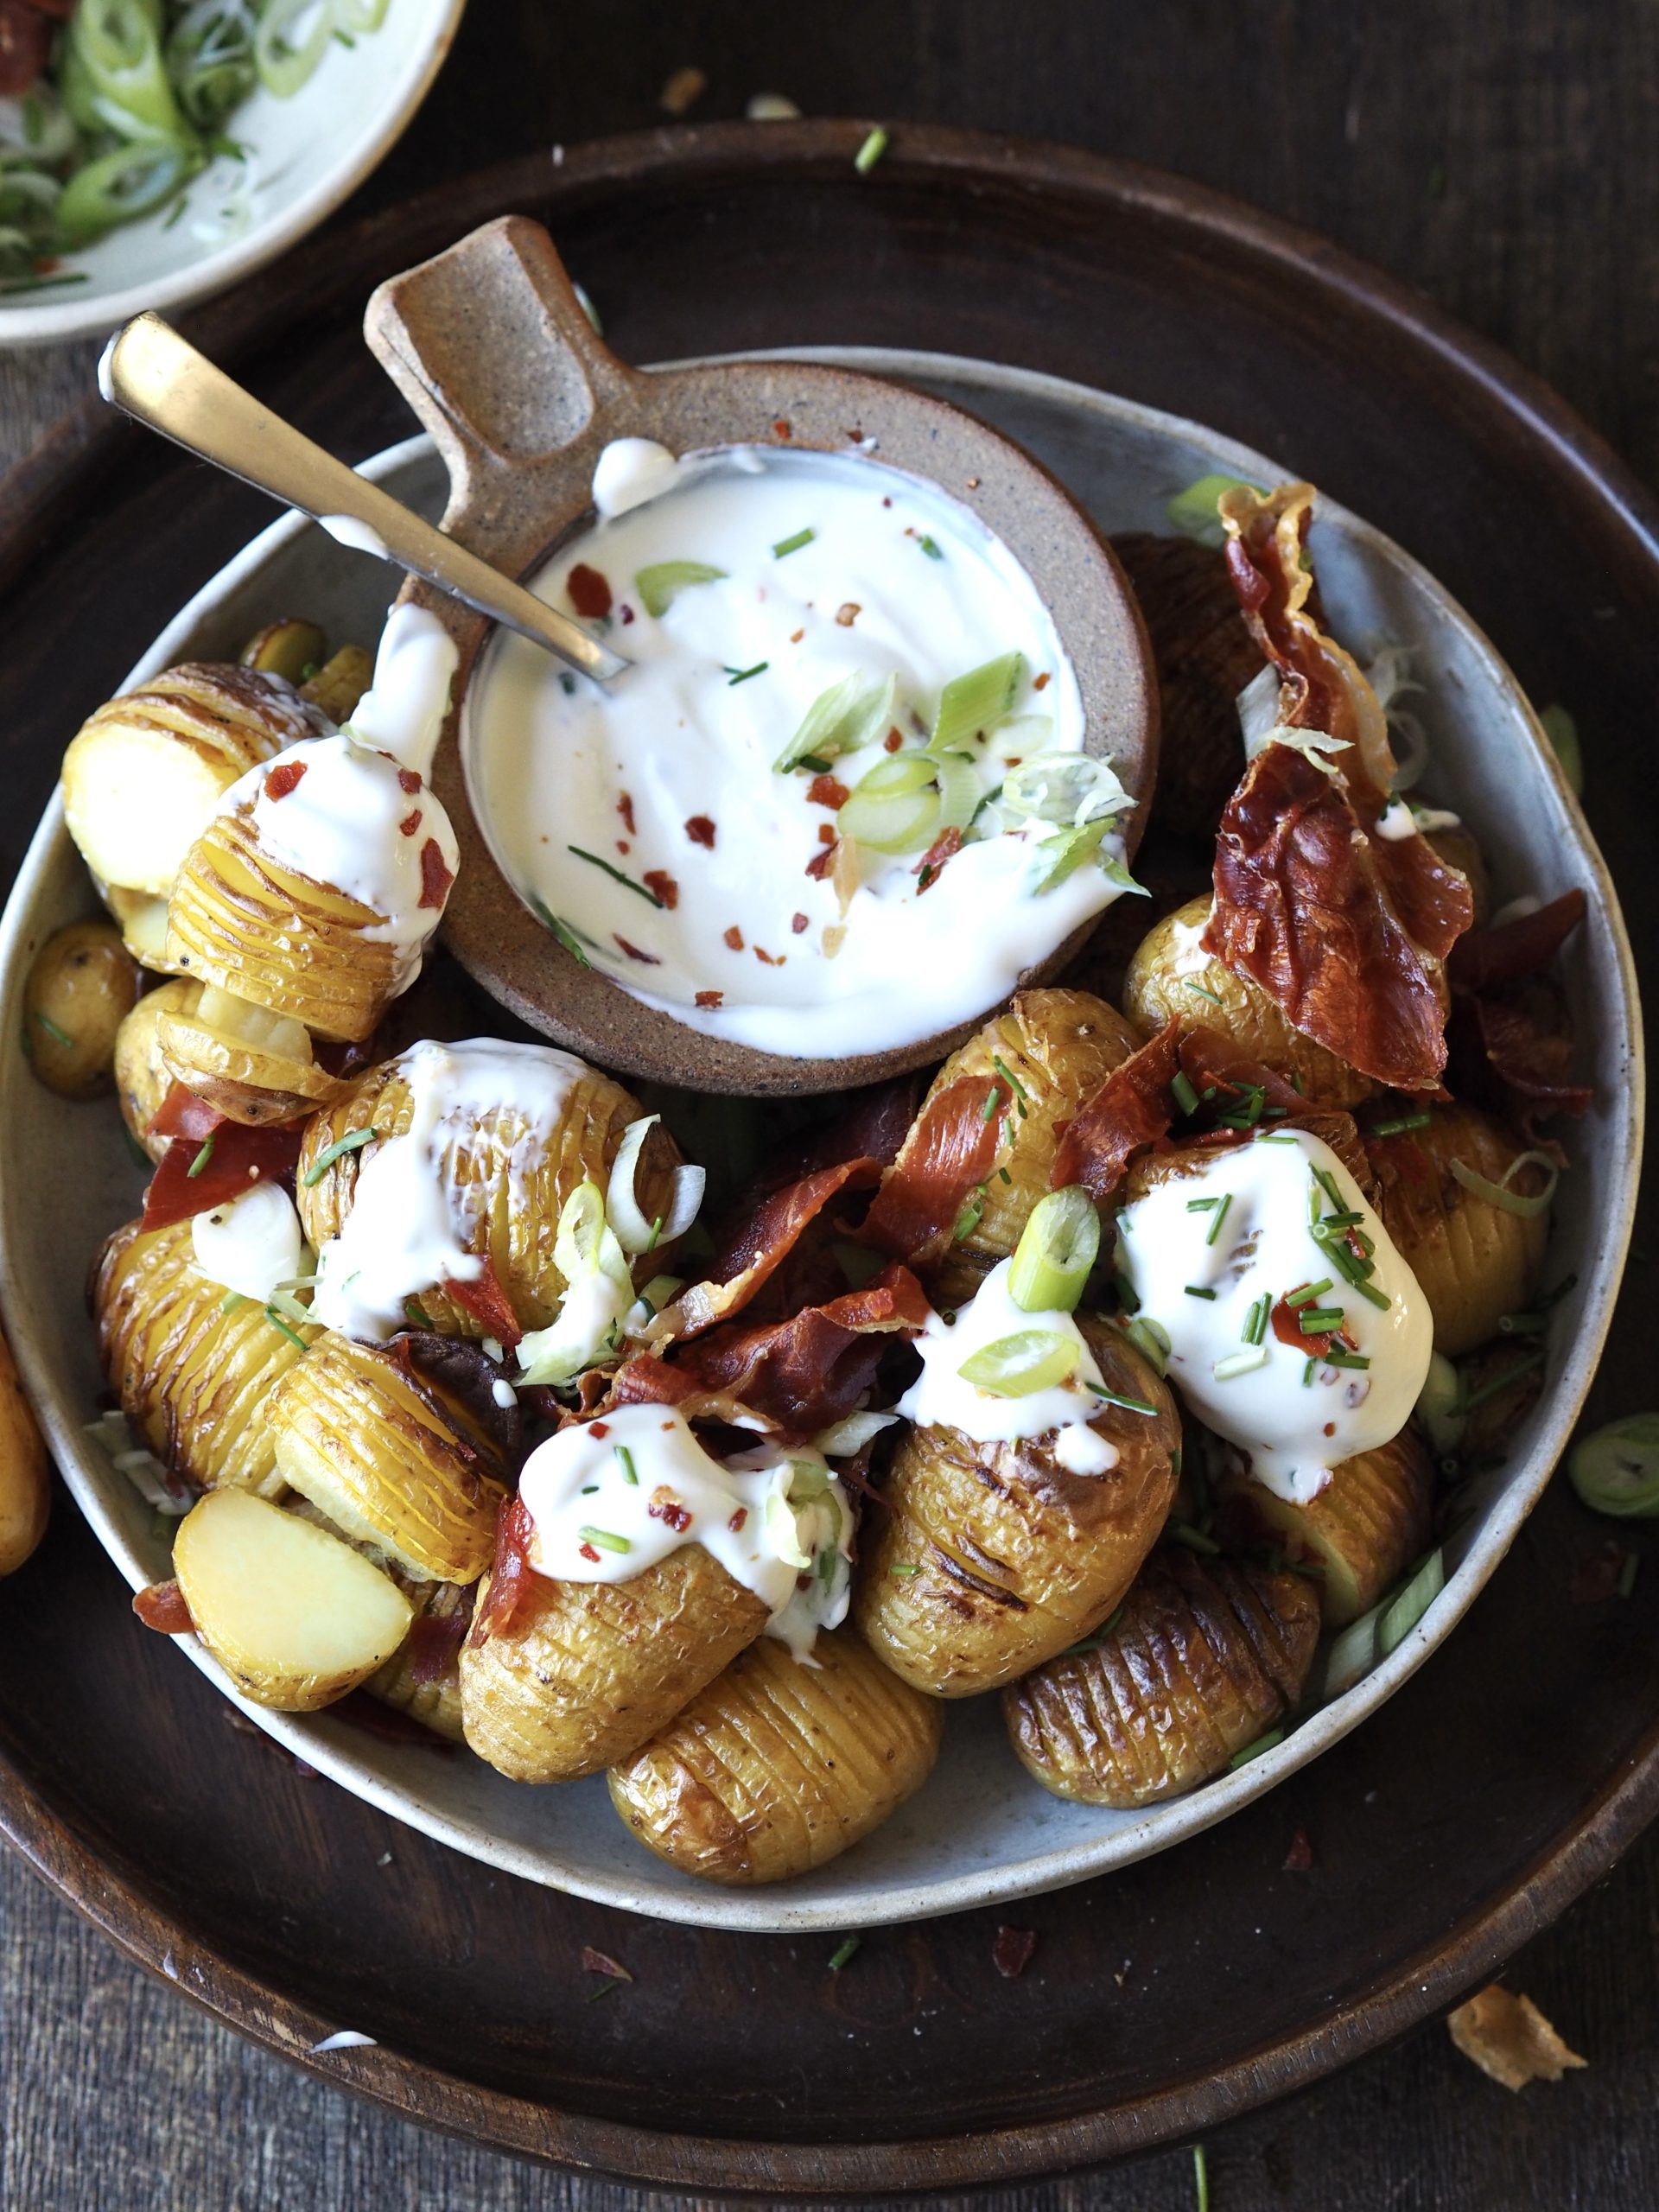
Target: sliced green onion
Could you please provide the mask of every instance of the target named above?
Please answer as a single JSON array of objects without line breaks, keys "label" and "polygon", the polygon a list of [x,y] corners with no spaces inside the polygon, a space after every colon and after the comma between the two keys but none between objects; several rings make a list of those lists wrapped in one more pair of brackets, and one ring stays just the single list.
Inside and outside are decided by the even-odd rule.
[{"label": "sliced green onion", "polygon": [[942,550],[930,534],[923,533],[917,537],[917,542],[921,550],[930,558],[935,561],[942,561],[944,557]]},{"label": "sliced green onion", "polygon": [[867,772],[836,814],[839,834],[874,851],[894,855],[926,849],[937,834],[942,806],[937,783],[938,764],[920,752],[901,752],[884,757]]},{"label": "sliced green onion", "polygon": [[1266,1732],[1233,1754],[1229,1762],[1229,1770],[1236,1770],[1284,1741],[1285,1730],[1281,1727],[1274,1727]]},{"label": "sliced green onion", "polygon": [[845,1967],[860,1948],[863,1939],[860,1935],[853,1934],[845,1937],[831,1955],[828,1963],[830,1971],[836,1974]]},{"label": "sliced green onion", "polygon": [[201,1173],[211,1161],[215,1148],[216,1133],[210,1133],[201,1144],[187,1172],[187,1179],[193,1179]]},{"label": "sliced green onion", "polygon": [[1123,1333],[1153,1367],[1160,1379],[1166,1375],[1172,1347],[1169,1335],[1160,1324],[1148,1317],[1136,1314],[1122,1325]]},{"label": "sliced green onion", "polygon": [[837,683],[825,689],[812,702],[796,732],[772,765],[779,773],[810,763],[822,773],[837,757],[860,750],[883,735],[892,721],[897,680],[891,676],[883,680],[856,670]]},{"label": "sliced green onion", "polygon": [[648,614],[661,619],[681,592],[690,588],[724,579],[728,573],[708,564],[691,561],[672,561],[648,565],[635,574],[633,584]]},{"label": "sliced green onion", "polygon": [[1196,1113],[1199,1103],[1198,1095],[1190,1079],[1183,1071],[1178,1070],[1172,1079],[1171,1089],[1176,1105],[1183,1116],[1189,1116]]},{"label": "sliced green onion", "polygon": [[57,204],[56,220],[64,245],[72,249],[92,244],[115,227],[149,214],[163,205],[202,167],[202,157],[189,147],[170,141],[141,141],[118,148],[85,164],[70,177]]},{"label": "sliced green onion", "polygon": [[314,1188],[334,1162],[343,1156],[378,1140],[381,1134],[375,1127],[371,1127],[350,1132],[327,1147],[318,1156],[302,1179],[302,1187]]},{"label": "sliced green onion", "polygon": [[940,828],[968,830],[979,810],[982,795],[980,774],[976,764],[965,755],[954,753],[938,757],[937,779],[940,801]]},{"label": "sliced green onion", "polygon": [[1538,718],[1569,786],[1575,795],[1582,795],[1584,778],[1582,752],[1574,719],[1569,711],[1557,702],[1541,709]]},{"label": "sliced green onion", "polygon": [[1344,1694],[1371,1670],[1377,1660],[1376,1637],[1381,1608],[1377,1606],[1343,1630],[1333,1640],[1327,1656],[1324,1682],[1324,1696],[1328,1701]]},{"label": "sliced green onion", "polygon": [[1018,651],[1005,653],[951,680],[943,689],[927,750],[936,754],[969,746],[976,738],[988,737],[1008,717],[1026,671],[1025,657]]},{"label": "sliced green onion", "polygon": [[870,130],[861,143],[854,158],[854,168],[860,175],[868,175],[882,157],[889,145],[889,135],[884,128],[878,125]]},{"label": "sliced green onion", "polygon": [[1226,533],[1217,512],[1217,503],[1224,492],[1237,487],[1255,491],[1258,489],[1243,480],[1213,472],[1202,476],[1167,501],[1165,512],[1171,524],[1178,532],[1217,550],[1224,543]]},{"label": "sliced green onion", "polygon": [[1270,1356],[1266,1344],[1259,1344],[1228,1356],[1215,1363],[1212,1372],[1215,1380],[1219,1382],[1232,1379],[1266,1365]]},{"label": "sliced green onion", "polygon": [[1018,1332],[982,1346],[964,1362],[959,1370],[963,1380],[976,1388],[1003,1397],[1022,1397],[1065,1383],[1077,1370],[1080,1347],[1075,1337],[1053,1331],[1029,1330]]},{"label": "sliced green onion", "polygon": [[[1450,1172],[1462,1185],[1500,1209],[1523,1218],[1533,1218],[1542,1213],[1551,1203],[1560,1172],[1548,1154],[1534,1150],[1517,1154],[1498,1182],[1492,1182],[1457,1157],[1449,1161]],[[1538,1164],[1548,1171],[1544,1190],[1528,1197],[1507,1187],[1518,1171],[1528,1164]]]},{"label": "sliced green onion", "polygon": [[617,1554],[626,1554],[632,1550],[631,1540],[613,1532],[599,1529],[590,1524],[582,1524],[577,1530],[578,1538],[586,1543]]},{"label": "sliced green onion", "polygon": [[599,868],[613,879],[660,911],[664,904],[658,895],[601,856],[571,844],[567,844],[567,851]]},{"label": "sliced green onion", "polygon": [[[264,0],[255,35],[254,57],[261,83],[277,98],[290,99],[304,86],[319,66],[335,28],[335,16],[331,0]],[[309,26],[297,41],[290,39],[290,33],[309,16]]]},{"label": "sliced green onion", "polygon": [[170,145],[182,152],[192,135],[179,109],[167,71],[161,43],[162,8],[146,0],[79,0],[64,39],[60,87],[68,113],[89,133],[111,133],[125,142]]},{"label": "sliced green onion", "polygon": [[1576,1444],[1567,1462],[1569,1478],[1581,1502],[1593,1510],[1617,1517],[1659,1517],[1659,1414],[1638,1413],[1604,1427]]},{"label": "sliced green onion", "polygon": [[227,1317],[232,1314],[249,1301],[245,1295],[233,1291],[226,1291],[220,1301],[219,1307],[220,1313]]},{"label": "sliced green onion", "polygon": [[1428,1371],[1414,1409],[1438,1457],[1453,1455],[1460,1443],[1465,1426],[1462,1382],[1454,1365],[1442,1353],[1432,1352]]},{"label": "sliced green onion", "polygon": [[1085,862],[1096,857],[1111,823],[1109,817],[1102,817],[1040,840],[1034,850],[1039,864],[1030,886],[1033,893],[1039,895],[1057,887]]},{"label": "sliced green onion", "polygon": [[1377,1626],[1377,1656],[1385,1657],[1402,1643],[1445,1586],[1444,1556],[1439,1548],[1433,1552],[1381,1613]]},{"label": "sliced green onion", "polygon": [[813,542],[817,533],[813,527],[808,526],[781,541],[775,543],[771,548],[774,559],[782,559]]},{"label": "sliced green onion", "polygon": [[1075,1185],[1046,1193],[1032,1211],[1014,1254],[1008,1278],[1008,1294],[1016,1306],[1027,1313],[1075,1310],[1099,1253],[1100,1222],[1094,1203],[1082,1185]]}]

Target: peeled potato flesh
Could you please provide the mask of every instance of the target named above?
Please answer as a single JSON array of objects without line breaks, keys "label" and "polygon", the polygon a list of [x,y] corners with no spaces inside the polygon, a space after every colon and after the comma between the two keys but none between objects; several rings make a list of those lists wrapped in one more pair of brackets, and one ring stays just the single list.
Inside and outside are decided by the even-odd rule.
[{"label": "peeled potato flesh", "polygon": [[14,1573],[32,1554],[44,1535],[49,1514],[50,1467],[44,1440],[21,1384],[9,1344],[0,1336],[0,1577]]},{"label": "peeled potato flesh", "polygon": [[752,1643],[656,1738],[607,1777],[613,1802],[627,1825],[654,1853],[690,1874],[717,1882],[749,1885],[796,1877],[822,1866],[870,1834],[923,1784],[936,1759],[943,1730],[942,1707],[902,1683],[849,1629],[817,1637],[808,1665],[775,1638],[763,1636]]},{"label": "peeled potato flesh", "polygon": [[307,1115],[340,1094],[346,1084],[316,1061],[307,1028],[291,1016],[276,1014],[215,985],[187,981],[158,1020],[158,1046],[190,1091],[227,1118],[248,1125],[274,1124]]},{"label": "peeled potato flesh", "polygon": [[284,1489],[264,1412],[274,1388],[297,1361],[314,1330],[290,1324],[291,1336],[275,1325],[255,1300],[236,1300],[226,1312],[226,1291],[195,1268],[191,1223],[187,1220],[145,1235],[137,1221],[115,1232],[99,1255],[92,1284],[92,1303],[105,1372],[137,1439],[173,1471],[200,1489],[236,1488],[275,1497]]},{"label": "peeled potato flesh", "polygon": [[180,1524],[174,1555],[175,1572],[197,1634],[245,1697],[276,1710],[308,1713],[333,1702],[372,1675],[404,1642],[413,1618],[409,1602],[390,1577],[334,1535],[247,1492],[226,1491],[201,1498]]},{"label": "peeled potato flesh", "polygon": [[1106,1405],[1089,1427],[1116,1447],[1119,1463],[1103,1475],[1076,1475],[1054,1459],[1052,1435],[1013,1443],[978,1443],[951,1428],[912,1428],[899,1446],[882,1492],[886,1506],[866,1519],[853,1610],[858,1630],[885,1664],[916,1688],[939,1697],[967,1696],[1001,1686],[1091,1632],[1121,1599],[1164,1523],[1177,1483],[1173,1456],[1182,1434],[1173,1402],[1161,1380],[1117,1329],[1086,1315],[1079,1319],[1109,1389],[1155,1406],[1150,1416]]},{"label": "peeled potato flesh", "polygon": [[1212,900],[1206,892],[1154,926],[1130,962],[1123,985],[1124,1011],[1145,1039],[1160,1032],[1173,1016],[1183,1033],[1204,1027],[1228,1036],[1243,1054],[1288,1078],[1294,1077],[1310,1105],[1347,1109],[1376,1092],[1373,1080],[1346,1065],[1324,1046],[1293,1028],[1267,993],[1249,978],[1234,973],[1199,948]]},{"label": "peeled potato flesh", "polygon": [[474,1751],[504,1774],[527,1783],[570,1781],[628,1759],[666,1726],[765,1628],[767,1607],[700,1546],[690,1543],[627,1582],[593,1585],[534,1578],[533,1601],[514,1626],[462,1649],[460,1670],[466,1738]]},{"label": "peeled potato flesh", "polygon": [[[1418,1280],[1433,1317],[1435,1349],[1454,1359],[1492,1338],[1502,1314],[1524,1310],[1536,1291],[1549,1232],[1548,1208],[1530,1217],[1517,1216],[1466,1187],[1451,1171],[1454,1158],[1496,1185],[1526,1147],[1522,1138],[1477,1107],[1452,1105],[1431,1109],[1428,1125],[1367,1142],[1367,1149],[1379,1187],[1381,1216],[1394,1243]],[[1544,1171],[1529,1163],[1509,1185],[1520,1197],[1543,1188]]]},{"label": "peeled potato flesh", "polygon": [[323,734],[327,722],[280,677],[228,664],[188,664],[165,672],[138,689],[99,708],[69,743],[62,770],[65,812],[70,832],[99,885],[166,900],[188,849],[216,811],[224,792],[245,772],[296,741]]},{"label": "peeled potato flesh", "polygon": [[325,1332],[289,1370],[270,1401],[266,1414],[282,1478],[311,1501],[348,1536],[379,1548],[414,1578],[467,1585],[477,1581],[493,1556],[497,1512],[504,1495],[499,1460],[456,1405],[428,1382],[416,1379],[388,1351]]},{"label": "peeled potato flesh", "polygon": [[[605,1189],[625,1128],[642,1113],[637,1099],[611,1078],[589,1069],[569,1089],[550,1142],[537,1141],[516,1108],[506,1106],[480,1117],[464,1141],[448,1143],[442,1163],[467,1251],[488,1258],[524,1330],[543,1329],[554,1320],[566,1286],[553,1257],[559,1217],[566,1199],[584,1179]],[[308,1126],[302,1150],[297,1197],[303,1228],[315,1248],[339,1234],[353,1205],[359,1176],[384,1142],[406,1132],[414,1103],[401,1062],[392,1060],[366,1071]],[[660,1122],[647,1134],[635,1175],[636,1195],[647,1220],[666,1212],[679,1151]],[[483,1326],[434,1285],[418,1292],[418,1303],[441,1333],[477,1337]],[[321,1155],[346,1135],[370,1128],[380,1140],[338,1155],[312,1186],[306,1179]]]},{"label": "peeled potato flesh", "polygon": [[116,1039],[121,1025],[137,1001],[141,974],[116,928],[101,919],[75,922],[53,933],[35,953],[24,982],[23,1018],[26,1049],[35,1076],[57,1095],[75,1099],[91,1097],[111,1088]]},{"label": "peeled potato flesh", "polygon": [[1179,1795],[1224,1770],[1236,1754],[1279,1721],[1300,1695],[1319,1636],[1319,1600],[1309,1581],[1295,1574],[1198,1557],[1173,1544],[1154,1554],[1126,1599],[1117,1622],[1095,1649],[1054,1660],[1010,1687],[1004,1695],[1005,1715],[1014,1751],[1033,1777],[1054,1795],[1129,1811]]},{"label": "peeled potato flesh", "polygon": [[1236,1465],[1224,1474],[1218,1485],[1234,1524],[1280,1545],[1287,1557],[1320,1570],[1318,1590],[1325,1624],[1332,1629],[1344,1627],[1375,1605],[1428,1546],[1432,1529],[1433,1467],[1427,1445],[1414,1423],[1387,1445],[1343,1461],[1332,1470],[1330,1482],[1307,1504],[1293,1503],[1276,1496]]}]

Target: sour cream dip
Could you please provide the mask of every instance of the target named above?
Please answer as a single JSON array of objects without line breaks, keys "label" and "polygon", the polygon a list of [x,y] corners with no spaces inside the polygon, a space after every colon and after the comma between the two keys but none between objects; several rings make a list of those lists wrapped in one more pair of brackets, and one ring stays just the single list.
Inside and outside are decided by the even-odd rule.
[{"label": "sour cream dip", "polygon": [[[462,747],[472,804],[503,871],[550,928],[641,1001],[706,1033],[779,1055],[823,1058],[898,1047],[982,1014],[1124,887],[1117,825],[1129,803],[1107,766],[1084,758],[1084,715],[1076,676],[1031,576],[967,505],[863,454],[743,446],[679,459],[646,440],[609,446],[594,470],[596,520],[533,580],[538,596],[600,626],[633,664],[606,686],[561,670],[526,641],[499,634],[467,694]],[[989,670],[971,705],[940,718],[948,685]],[[1056,842],[1083,824],[1082,850],[1059,855]]]}]

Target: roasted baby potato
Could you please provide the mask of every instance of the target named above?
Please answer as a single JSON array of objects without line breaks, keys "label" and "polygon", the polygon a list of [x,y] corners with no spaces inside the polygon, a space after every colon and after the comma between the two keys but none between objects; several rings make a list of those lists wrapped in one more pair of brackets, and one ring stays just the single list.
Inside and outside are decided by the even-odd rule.
[{"label": "roasted baby potato", "polygon": [[1217,1479],[1224,1526],[1234,1535],[1268,1541],[1290,1559],[1318,1569],[1320,1606],[1325,1626],[1341,1628],[1370,1608],[1428,1546],[1432,1523],[1434,1470],[1427,1445],[1414,1422],[1387,1445],[1343,1461],[1332,1470],[1329,1484],[1307,1504],[1290,1503],[1253,1480],[1236,1455],[1230,1455]]},{"label": "roasted baby potato", "polygon": [[266,673],[276,674],[296,687],[321,669],[326,654],[325,633],[313,623],[289,617],[269,624],[249,640],[239,657],[240,665]]},{"label": "roasted baby potato", "polygon": [[849,1630],[817,1638],[810,1663],[798,1660],[782,1641],[763,1636],[752,1643],[656,1738],[608,1776],[612,1800],[627,1825],[652,1850],[687,1873],[725,1884],[760,1884],[809,1872],[864,1838],[922,1785],[935,1762],[943,1731],[943,1709],[894,1677]]},{"label": "roasted baby potato", "polygon": [[[1433,1318],[1435,1349],[1453,1358],[1482,1345],[1497,1332],[1500,1315],[1525,1309],[1536,1289],[1549,1230],[1548,1208],[1528,1217],[1508,1211],[1460,1181],[1451,1169],[1453,1159],[1496,1185],[1526,1147],[1521,1137],[1476,1106],[1456,1104],[1430,1109],[1427,1124],[1394,1135],[1367,1139],[1366,1148],[1380,1191],[1380,1211],[1389,1233],[1421,1284]],[[1516,1173],[1509,1186],[1518,1197],[1531,1197],[1544,1187],[1544,1172],[1532,1161]]]},{"label": "roasted baby potato", "polygon": [[349,645],[338,649],[315,675],[301,684],[301,696],[316,706],[337,725],[343,725],[350,717],[372,681],[373,665],[372,657],[359,645]]},{"label": "roasted baby potato", "polygon": [[1235,974],[1199,948],[1212,900],[1205,893],[1155,925],[1131,961],[1124,979],[1124,1011],[1145,1038],[1161,1031],[1173,1016],[1184,1033],[1202,1027],[1226,1034],[1244,1054],[1288,1078],[1295,1077],[1311,1105],[1347,1109],[1376,1091],[1373,1080],[1348,1067],[1322,1046],[1293,1028],[1267,994],[1249,978]]},{"label": "roasted baby potato", "polygon": [[48,938],[34,957],[24,986],[23,1019],[29,1060],[38,1078],[59,1096],[78,1099],[90,1097],[111,1087],[118,1032],[139,996],[142,974],[115,928],[104,920],[86,920],[67,925]]},{"label": "roasted baby potato", "polygon": [[121,1022],[115,1041],[113,1067],[118,1101],[124,1122],[135,1141],[158,1162],[167,1151],[169,1138],[148,1134],[149,1126],[179,1077],[179,1071],[166,1058],[160,1036],[162,1019],[194,1003],[200,987],[183,980],[172,978],[143,995]]},{"label": "roasted baby potato", "polygon": [[188,1220],[145,1235],[137,1221],[116,1231],[102,1249],[93,1278],[92,1303],[105,1372],[136,1435],[171,1471],[201,1489],[236,1488],[276,1497],[283,1488],[264,1411],[273,1388],[302,1356],[293,1336],[308,1339],[311,1331],[276,1326],[257,1302],[245,1299],[226,1312],[226,1293],[194,1267],[192,1224]]},{"label": "roasted baby potato", "polygon": [[415,1614],[410,1633],[397,1652],[363,1684],[368,1693],[438,1734],[455,1743],[464,1740],[459,1675],[459,1647],[473,1614],[474,1591],[454,1584],[412,1582],[404,1592]]},{"label": "roasted baby potato", "polygon": [[190,1090],[226,1118],[252,1126],[300,1118],[339,1096],[346,1086],[316,1060],[311,1039],[303,1023],[288,1015],[274,1014],[215,984],[184,982],[158,1018],[157,1047]]},{"label": "roasted baby potato", "polygon": [[372,1675],[404,1643],[412,1618],[410,1605],[391,1577],[330,1532],[246,1492],[226,1491],[201,1498],[180,1523],[174,1554],[175,1572],[197,1634],[245,1697],[282,1711],[309,1712],[333,1702]]},{"label": "roasted baby potato", "polygon": [[[558,1223],[565,1201],[584,1179],[605,1188],[625,1130],[644,1110],[630,1093],[608,1077],[588,1069],[568,1090],[551,1143],[537,1141],[518,1110],[509,1104],[480,1117],[462,1141],[448,1145],[442,1164],[457,1205],[451,1211],[467,1224],[466,1249],[488,1259],[526,1332],[550,1325],[563,1296],[565,1280],[552,1259]],[[413,1097],[400,1058],[366,1071],[306,1128],[299,1169],[298,1203],[306,1235],[317,1248],[340,1232],[353,1206],[359,1176],[385,1141],[404,1134],[410,1126]],[[645,1138],[635,1179],[636,1195],[647,1219],[669,1210],[673,1174],[680,1161],[679,1149],[660,1122]],[[418,1294],[420,1306],[442,1333],[478,1337],[483,1325],[434,1284]],[[378,1140],[338,1155],[312,1185],[307,1180],[320,1156],[349,1134],[368,1128],[378,1131]]]},{"label": "roasted baby potato", "polygon": [[1123,1809],[1135,1809],[1179,1794],[1221,1771],[1236,1754],[1276,1723],[1300,1696],[1319,1636],[1319,1599],[1306,1578],[1220,1559],[1200,1560],[1183,1547],[1171,1544],[1149,1557],[1111,1630],[1090,1650],[1052,1660],[1004,1692],[1004,1713],[1015,1753],[1035,1779],[1058,1796]]},{"label": "roasted baby potato", "polygon": [[49,1514],[49,1463],[44,1440],[20,1382],[9,1344],[0,1336],[0,1578],[15,1572],[31,1555],[44,1535]]},{"label": "roasted baby potato", "polygon": [[70,742],[61,772],[66,817],[71,834],[102,891],[115,887],[163,901],[168,897],[187,852],[215,812],[224,792],[241,774],[296,741],[325,734],[327,720],[281,677],[229,664],[188,664],[167,671],[133,692],[100,707]]},{"label": "roasted baby potato", "polygon": [[461,1402],[390,1351],[324,1332],[286,1373],[264,1412],[281,1475],[351,1538],[376,1547],[415,1580],[475,1583],[492,1557],[504,1471],[496,1449]]},{"label": "roasted baby potato", "polygon": [[1155,1406],[1150,1417],[1107,1405],[1089,1427],[1116,1447],[1119,1463],[1104,1475],[1076,1475],[1056,1461],[1052,1435],[1014,1443],[976,1443],[952,1428],[911,1428],[899,1446],[883,1491],[887,1509],[867,1521],[853,1607],[858,1628],[880,1658],[912,1687],[940,1697],[963,1697],[995,1688],[1048,1659],[1097,1627],[1122,1597],[1163,1523],[1176,1485],[1173,1456],[1181,1439],[1179,1417],[1163,1382],[1118,1330],[1090,1315],[1077,1317],[1109,1389]]},{"label": "roasted baby potato", "polygon": [[532,1783],[573,1780],[632,1758],[760,1634],[768,1618],[766,1605],[699,1545],[689,1543],[631,1580],[615,1584],[562,1582],[534,1577],[532,1601],[512,1626],[463,1646],[459,1666],[466,1740],[475,1752],[511,1778]]}]

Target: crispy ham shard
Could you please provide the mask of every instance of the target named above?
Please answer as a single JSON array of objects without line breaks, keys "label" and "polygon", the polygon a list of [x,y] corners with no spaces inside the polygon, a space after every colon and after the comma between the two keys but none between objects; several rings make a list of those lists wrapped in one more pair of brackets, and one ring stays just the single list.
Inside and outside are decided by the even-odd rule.
[{"label": "crispy ham shard", "polygon": [[[292,1179],[297,1165],[302,1127],[300,1123],[249,1125],[218,1120],[201,1138],[193,1135],[174,1135],[145,1193],[142,1227],[145,1233],[173,1224],[238,1198],[259,1180]],[[197,1167],[204,1147],[212,1146],[206,1160]]]},{"label": "crispy ham shard", "polygon": [[893,1166],[888,1169],[862,1226],[866,1241],[913,1266],[938,1260],[950,1245],[955,1224],[971,1192],[995,1171],[1001,1141],[1001,1121],[1014,1101],[1010,1086],[1001,1078],[974,1076],[954,1082],[927,1103]]},{"label": "crispy ham shard", "polygon": [[1373,1079],[1404,1091],[1437,1088],[1446,1061],[1446,958],[1473,918],[1470,887],[1414,829],[1397,839],[1375,834],[1391,798],[1394,764],[1382,709],[1358,665],[1319,627],[1303,548],[1313,489],[1294,484],[1265,499],[1241,486],[1223,496],[1229,569],[1247,623],[1281,677],[1280,727],[1329,737],[1328,761],[1284,741],[1269,741],[1249,765],[1223,817],[1216,849],[1215,899],[1203,947],[1265,990],[1292,1025]]},{"label": "crispy ham shard", "polygon": [[487,1587],[476,1610],[467,1639],[469,1648],[478,1649],[492,1637],[511,1637],[532,1596],[534,1571],[529,1559],[536,1527],[529,1510],[517,1496],[504,1500],[498,1515],[495,1550]]},{"label": "crispy ham shard", "polygon": [[842,1192],[871,1188],[880,1179],[879,1160],[864,1155],[809,1174],[767,1198],[717,1255],[711,1279],[689,1287],[663,1317],[672,1325],[663,1335],[678,1339],[697,1337],[747,1306],[797,1249],[806,1232]]}]

